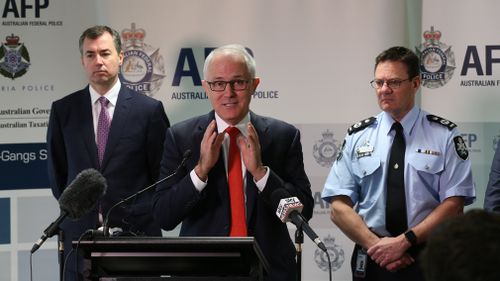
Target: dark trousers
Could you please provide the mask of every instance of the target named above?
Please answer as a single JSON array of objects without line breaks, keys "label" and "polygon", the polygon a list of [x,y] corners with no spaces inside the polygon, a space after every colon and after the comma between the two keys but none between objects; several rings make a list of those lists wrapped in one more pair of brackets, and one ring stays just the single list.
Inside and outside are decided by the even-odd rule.
[{"label": "dark trousers", "polygon": [[358,252],[362,247],[356,244],[354,248],[353,254],[351,260],[351,266],[353,277],[353,281],[425,281],[423,273],[418,263],[418,253],[420,249],[416,249],[412,255],[415,259],[415,263],[412,264],[407,267],[396,272],[391,272],[381,267],[368,256],[366,258],[366,270],[363,278],[362,274],[356,273],[356,264],[358,257]]}]

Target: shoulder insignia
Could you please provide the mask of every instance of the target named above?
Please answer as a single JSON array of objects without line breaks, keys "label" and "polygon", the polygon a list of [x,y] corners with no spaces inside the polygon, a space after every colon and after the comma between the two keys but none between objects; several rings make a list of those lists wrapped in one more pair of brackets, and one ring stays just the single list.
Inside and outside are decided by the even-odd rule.
[{"label": "shoulder insignia", "polygon": [[455,146],[455,150],[458,156],[463,160],[467,160],[469,155],[468,150],[464,141],[462,137],[461,136],[457,136],[453,138],[453,139]]},{"label": "shoulder insignia", "polygon": [[427,114],[427,119],[432,122],[435,122],[444,126],[451,130],[457,126],[456,124],[448,120],[435,115],[429,114],[428,116]]},{"label": "shoulder insignia", "polygon": [[376,120],[376,118],[374,117],[370,117],[368,118],[363,120],[359,122],[354,124],[348,128],[347,133],[348,131],[348,135],[350,135],[356,132],[360,131],[374,123]]}]

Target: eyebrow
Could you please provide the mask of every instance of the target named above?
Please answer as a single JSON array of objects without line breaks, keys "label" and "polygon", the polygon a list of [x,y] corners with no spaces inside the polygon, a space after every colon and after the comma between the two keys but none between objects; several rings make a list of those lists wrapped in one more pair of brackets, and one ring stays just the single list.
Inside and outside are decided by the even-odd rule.
[{"label": "eyebrow", "polygon": [[[99,50],[98,53],[100,53],[107,52],[111,52],[111,49],[101,49],[103,50]],[[96,52],[92,50],[88,50],[84,52],[86,53],[84,54],[91,54],[96,53],[98,52]]]},{"label": "eyebrow", "polygon": [[[245,79],[245,75],[235,75],[237,76],[233,76],[226,81],[237,79]],[[224,80],[224,78],[219,76],[220,77],[215,77],[211,80]]]}]

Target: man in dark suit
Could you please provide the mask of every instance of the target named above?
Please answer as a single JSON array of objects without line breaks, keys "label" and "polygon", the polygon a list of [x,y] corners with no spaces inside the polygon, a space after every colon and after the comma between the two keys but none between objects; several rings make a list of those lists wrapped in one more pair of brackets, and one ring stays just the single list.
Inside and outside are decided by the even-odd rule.
[{"label": "man in dark suit", "polygon": [[[276,204],[271,201],[271,194],[278,189],[284,189],[292,196],[296,196],[304,205],[302,213],[307,220],[312,217],[313,201],[309,181],[304,170],[302,149],[300,139],[300,131],[292,125],[272,118],[260,116],[249,111],[249,105],[253,94],[260,80],[255,75],[255,61],[241,45],[228,45],[215,49],[205,60],[203,86],[215,111],[179,123],[167,130],[160,173],[163,176],[170,174],[179,164],[186,150],[192,150],[192,157],[186,162],[186,168],[169,181],[162,184],[158,187],[153,199],[153,208],[155,217],[162,227],[167,230],[173,229],[182,222],[180,236],[254,236],[269,264],[270,271],[265,280],[296,280],[295,250],[286,226],[276,215]],[[228,174],[231,167],[228,153],[231,149],[229,137],[225,132],[228,127],[238,128],[237,144],[243,165],[238,172],[243,178],[243,219],[234,219],[235,211],[232,207],[233,188],[228,183]],[[235,230],[235,225],[243,226],[243,229]]]},{"label": "man in dark suit", "polygon": [[[65,235],[65,256],[72,250],[71,241],[76,240],[88,229],[97,229],[103,222],[103,218],[111,206],[156,181],[159,175],[159,166],[165,133],[169,123],[161,102],[129,89],[120,82],[118,76],[120,66],[124,60],[119,34],[114,30],[106,26],[94,26],[84,31],[79,40],[82,64],[89,81],[88,86],[53,103],[47,136],[49,177],[54,197],[59,198],[65,188],[82,170],[89,168],[97,169],[106,178],[108,187],[106,193],[99,201],[95,209],[76,221],[67,219],[60,225]],[[109,226],[120,228],[123,232],[141,235],[161,235],[161,229],[151,216],[151,201],[152,193],[145,193],[136,198],[128,207],[115,209],[110,215]],[[71,255],[66,267],[65,280],[77,280],[74,270],[75,255]],[[101,124],[108,122],[108,130],[103,133]],[[101,96],[107,100],[100,103]]]}]

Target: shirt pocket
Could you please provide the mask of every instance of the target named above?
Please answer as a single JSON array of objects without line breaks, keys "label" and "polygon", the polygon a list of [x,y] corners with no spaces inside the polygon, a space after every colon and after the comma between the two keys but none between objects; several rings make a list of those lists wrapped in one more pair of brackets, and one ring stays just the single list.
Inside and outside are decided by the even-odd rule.
[{"label": "shirt pocket", "polygon": [[444,158],[440,156],[437,156],[425,154],[418,154],[418,153],[410,156],[408,160],[409,165],[413,167],[418,173],[439,174],[444,170]]},{"label": "shirt pocket", "polygon": [[380,168],[381,164],[380,158],[376,156],[372,156],[368,157],[362,157],[353,162],[353,173],[358,177],[362,179],[363,178],[368,177],[372,175]]},{"label": "shirt pocket", "polygon": [[413,197],[416,200],[426,201],[432,198],[439,200],[440,181],[440,177],[444,169],[444,158],[445,157],[425,154],[414,154],[409,157],[408,161],[410,168],[409,172],[410,181],[414,183],[418,183],[418,191],[414,192]]}]

